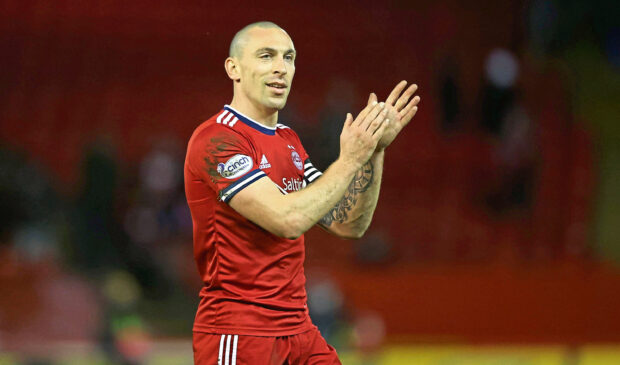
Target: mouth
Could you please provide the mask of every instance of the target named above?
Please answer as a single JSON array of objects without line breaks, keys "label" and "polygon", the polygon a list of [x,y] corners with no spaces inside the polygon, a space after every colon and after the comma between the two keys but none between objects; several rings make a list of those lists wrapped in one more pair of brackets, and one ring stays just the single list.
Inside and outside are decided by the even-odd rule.
[{"label": "mouth", "polygon": [[287,87],[286,83],[279,81],[272,81],[274,82],[270,82],[266,83],[266,85],[274,94],[278,95],[282,95],[286,92]]}]

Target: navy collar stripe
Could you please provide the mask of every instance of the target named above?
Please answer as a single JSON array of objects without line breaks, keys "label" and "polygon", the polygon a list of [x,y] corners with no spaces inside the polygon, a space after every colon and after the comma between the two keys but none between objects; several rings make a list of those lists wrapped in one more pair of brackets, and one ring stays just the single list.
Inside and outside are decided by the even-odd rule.
[{"label": "navy collar stripe", "polygon": [[276,128],[271,128],[263,125],[247,117],[239,112],[228,105],[224,105],[224,109],[227,110],[233,114],[242,122],[248,126],[258,131],[268,135],[275,135],[276,131]]}]

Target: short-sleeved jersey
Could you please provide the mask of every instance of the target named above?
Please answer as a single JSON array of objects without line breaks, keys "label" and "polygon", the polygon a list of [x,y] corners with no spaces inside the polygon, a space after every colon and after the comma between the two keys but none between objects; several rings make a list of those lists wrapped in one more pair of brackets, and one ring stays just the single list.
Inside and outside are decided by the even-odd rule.
[{"label": "short-sleeved jersey", "polygon": [[257,123],[226,104],[224,109],[197,127],[189,141],[184,168],[185,190],[193,221],[194,257],[204,285],[200,292],[200,301],[194,324],[194,331],[225,334],[284,336],[303,332],[313,327],[308,314],[303,264],[305,255],[304,238],[288,239],[275,236],[233,210],[228,204],[238,192],[262,178],[270,178],[284,194],[301,189],[321,175],[312,165],[297,135],[292,129],[280,124],[273,128]]}]

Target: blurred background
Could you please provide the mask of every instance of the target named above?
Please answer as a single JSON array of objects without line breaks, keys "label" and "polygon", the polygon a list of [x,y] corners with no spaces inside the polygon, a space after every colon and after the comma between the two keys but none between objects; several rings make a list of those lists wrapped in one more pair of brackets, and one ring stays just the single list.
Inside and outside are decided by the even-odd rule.
[{"label": "blurred background", "polygon": [[316,165],[324,169],[338,155],[338,138],[346,112],[359,112],[371,91],[383,99],[402,78],[420,85],[421,111],[387,152],[383,186],[374,222],[366,236],[358,241],[339,240],[315,228],[306,234],[309,307],[314,321],[347,364],[594,364],[620,364],[620,5],[615,1],[555,0],[399,1],[226,3],[209,1],[129,1],[21,0],[0,3],[0,364],[192,364],[191,329],[201,285],[192,255],[191,219],[184,197],[182,170],[186,143],[194,128],[232,100],[232,88],[222,66],[235,31],[251,22],[271,19],[289,32],[298,51],[297,71],[289,101],[279,120],[297,131]]}]

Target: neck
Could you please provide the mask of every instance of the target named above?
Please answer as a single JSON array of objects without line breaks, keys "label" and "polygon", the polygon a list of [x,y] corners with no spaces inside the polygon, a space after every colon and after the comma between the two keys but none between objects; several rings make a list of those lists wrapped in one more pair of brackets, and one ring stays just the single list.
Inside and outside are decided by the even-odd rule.
[{"label": "neck", "polygon": [[250,101],[249,99],[245,98],[239,98],[235,96],[230,104],[231,107],[257,122],[270,127],[275,127],[277,123],[278,117],[278,109],[271,109],[260,106],[257,106]]}]

